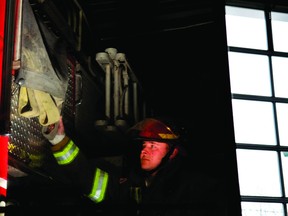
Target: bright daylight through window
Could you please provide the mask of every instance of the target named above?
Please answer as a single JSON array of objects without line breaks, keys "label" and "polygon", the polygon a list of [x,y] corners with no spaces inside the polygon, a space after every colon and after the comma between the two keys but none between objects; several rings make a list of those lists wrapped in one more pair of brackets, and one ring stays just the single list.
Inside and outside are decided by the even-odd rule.
[{"label": "bright daylight through window", "polygon": [[244,216],[288,216],[287,208],[288,200],[288,38],[288,13],[272,11],[266,11],[263,9],[256,9],[232,6],[226,5],[226,23],[228,50],[228,55],[232,101],[232,105],[236,147],[242,214]]}]

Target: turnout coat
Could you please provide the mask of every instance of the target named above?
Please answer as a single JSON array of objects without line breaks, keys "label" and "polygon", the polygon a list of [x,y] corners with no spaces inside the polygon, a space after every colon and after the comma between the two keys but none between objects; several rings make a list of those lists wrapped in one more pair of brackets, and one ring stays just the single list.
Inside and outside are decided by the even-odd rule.
[{"label": "turnout coat", "polygon": [[135,166],[129,170],[129,174],[123,176],[122,173],[96,163],[91,163],[84,155],[76,144],[67,135],[59,144],[52,146],[53,154],[60,168],[71,181],[76,193],[79,192],[87,199],[86,206],[89,212],[95,210],[95,215],[124,215],[177,216],[196,215],[194,216],[226,215],[221,213],[222,209],[219,205],[219,194],[218,187],[211,178],[207,178],[200,172],[194,172],[191,160],[179,156],[165,164],[152,179],[149,175]]}]

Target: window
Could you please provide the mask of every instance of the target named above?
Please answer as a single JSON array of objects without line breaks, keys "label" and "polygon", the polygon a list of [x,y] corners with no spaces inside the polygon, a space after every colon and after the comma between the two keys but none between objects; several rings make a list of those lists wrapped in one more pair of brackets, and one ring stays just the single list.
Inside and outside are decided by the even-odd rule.
[{"label": "window", "polygon": [[288,13],[251,8],[226,5],[225,10],[226,30],[227,34],[228,56],[232,102],[233,119],[234,125],[239,182],[241,200],[242,216],[288,216],[287,206],[288,204]]}]

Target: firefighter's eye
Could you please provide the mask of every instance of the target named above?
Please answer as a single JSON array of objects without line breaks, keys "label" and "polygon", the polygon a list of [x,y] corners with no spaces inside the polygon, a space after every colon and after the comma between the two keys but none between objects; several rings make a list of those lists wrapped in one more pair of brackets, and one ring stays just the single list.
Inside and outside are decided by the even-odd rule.
[{"label": "firefighter's eye", "polygon": [[157,147],[158,146],[153,144],[149,147],[152,149],[156,149]]}]

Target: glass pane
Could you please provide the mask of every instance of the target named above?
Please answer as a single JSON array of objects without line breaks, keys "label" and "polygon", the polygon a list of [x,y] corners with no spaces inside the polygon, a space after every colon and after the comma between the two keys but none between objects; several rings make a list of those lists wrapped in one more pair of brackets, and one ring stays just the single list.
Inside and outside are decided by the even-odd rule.
[{"label": "glass pane", "polygon": [[258,144],[269,145],[276,145],[275,127],[274,120],[273,111],[273,107],[271,102],[265,102],[253,101],[233,99],[232,100],[233,117],[234,123],[235,139],[236,143]]},{"label": "glass pane", "polygon": [[283,169],[284,184],[285,190],[285,197],[288,197],[288,152],[281,152],[282,165]]},{"label": "glass pane", "polygon": [[287,134],[288,128],[288,104],[280,103],[276,103],[277,118],[279,134],[280,145],[283,146],[288,146],[288,132]]},{"label": "glass pane", "polygon": [[271,12],[271,20],[272,30],[273,40],[274,50],[277,51],[288,52],[288,43],[287,39],[288,35],[288,14],[277,12]]},{"label": "glass pane", "polygon": [[232,46],[250,48],[258,49],[267,50],[267,46],[266,27],[265,20],[264,11],[252,9],[239,8],[239,7],[226,6],[226,20],[227,40],[228,46]]},{"label": "glass pane", "polygon": [[278,161],[277,152],[273,151],[252,150],[238,149],[236,150],[237,156],[238,170],[239,178],[240,194],[250,196],[268,196],[279,197],[282,195],[281,190],[279,170],[279,166]]},{"label": "glass pane", "polygon": [[267,96],[271,96],[271,89],[268,57],[267,56],[251,54],[246,54],[234,52],[228,52],[229,63],[230,77],[231,89],[232,93],[247,94],[254,95]]},{"label": "glass pane", "polygon": [[242,216],[284,216],[284,209],[282,204],[278,203],[274,203],[258,202],[241,202],[242,214]]},{"label": "glass pane", "polygon": [[272,59],[273,76],[274,82],[275,96],[278,97],[288,97],[288,84],[287,86],[288,80],[288,58],[282,57],[277,57],[273,56]]}]

